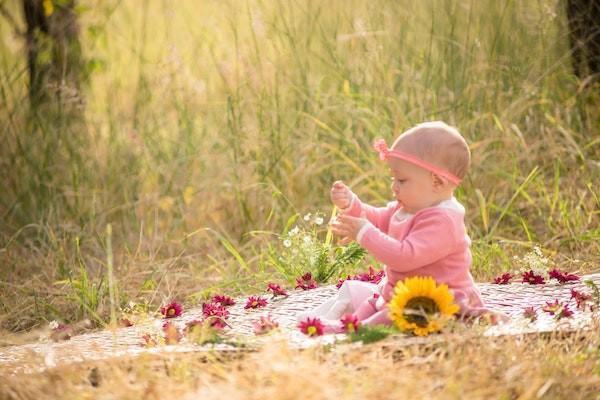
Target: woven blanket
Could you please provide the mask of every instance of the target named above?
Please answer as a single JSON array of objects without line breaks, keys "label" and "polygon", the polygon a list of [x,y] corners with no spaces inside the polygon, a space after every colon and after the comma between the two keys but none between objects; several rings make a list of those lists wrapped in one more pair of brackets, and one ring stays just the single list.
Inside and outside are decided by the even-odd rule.
[{"label": "woven blanket", "polygon": [[[199,345],[187,342],[185,338],[179,344],[153,347],[145,346],[142,336],[150,330],[156,330],[165,321],[161,319],[148,321],[128,327],[82,334],[65,341],[55,343],[50,341],[0,348],[0,369],[16,373],[40,371],[60,364],[127,356],[134,356],[146,353],[220,351],[238,351],[240,342],[245,350],[268,344],[272,337],[254,335],[253,322],[268,314],[279,323],[280,331],[291,346],[299,348],[332,343],[343,339],[345,335],[327,335],[315,338],[304,336],[297,328],[297,315],[321,304],[335,295],[337,290],[333,284],[306,291],[300,290],[290,291],[289,296],[270,301],[265,308],[244,310],[245,298],[237,299],[236,304],[230,307],[226,337],[236,340],[237,346],[225,343]],[[536,285],[517,283],[505,285],[483,283],[477,284],[483,298],[489,308],[508,314],[512,318],[508,323],[487,328],[483,335],[513,335],[560,331],[571,331],[593,328],[598,322],[599,311],[577,310],[572,317],[559,320],[541,311],[536,321],[530,321],[523,316],[524,307],[542,308],[549,301],[571,302],[571,308],[575,308],[571,297],[571,289],[590,292],[584,281],[589,280],[600,286],[600,273],[582,276],[580,281],[565,284],[551,283]],[[182,329],[187,322],[202,318],[202,307],[186,309],[182,316],[169,320]],[[422,340],[416,337],[406,336],[402,338],[403,343]]]}]

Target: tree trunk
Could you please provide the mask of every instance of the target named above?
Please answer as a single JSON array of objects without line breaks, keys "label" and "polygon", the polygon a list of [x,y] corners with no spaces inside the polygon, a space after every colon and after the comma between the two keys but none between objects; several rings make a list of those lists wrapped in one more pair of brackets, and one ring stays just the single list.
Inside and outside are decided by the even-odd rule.
[{"label": "tree trunk", "polygon": [[46,104],[58,104],[63,112],[69,109],[79,109],[84,102],[80,90],[83,64],[79,36],[79,28],[77,22],[77,17],[74,11],[76,0],[22,0],[23,7],[27,28],[26,36],[29,77],[29,97],[32,108],[37,108]]},{"label": "tree trunk", "polygon": [[578,77],[583,79],[590,75],[596,75],[600,74],[600,0],[567,0],[567,12],[568,24],[570,32],[570,38],[574,72]]}]

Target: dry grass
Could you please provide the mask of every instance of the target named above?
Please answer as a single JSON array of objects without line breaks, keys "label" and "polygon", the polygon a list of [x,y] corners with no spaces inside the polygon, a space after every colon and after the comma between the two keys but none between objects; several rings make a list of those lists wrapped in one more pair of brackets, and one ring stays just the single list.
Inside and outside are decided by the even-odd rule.
[{"label": "dry grass", "polygon": [[117,359],[54,368],[41,374],[12,376],[2,373],[3,384],[0,393],[1,399],[108,398],[259,399],[271,398],[286,399],[307,398],[314,399],[363,398],[390,399],[394,398],[487,399],[539,399],[597,399],[600,382],[600,354],[598,329],[593,331],[545,336],[507,337],[492,339],[476,335],[450,336],[427,345],[398,347],[393,338],[366,346],[340,345],[332,349],[320,348],[302,351],[291,349],[284,343],[276,342],[255,353],[231,355],[205,353],[149,355],[133,359]]}]

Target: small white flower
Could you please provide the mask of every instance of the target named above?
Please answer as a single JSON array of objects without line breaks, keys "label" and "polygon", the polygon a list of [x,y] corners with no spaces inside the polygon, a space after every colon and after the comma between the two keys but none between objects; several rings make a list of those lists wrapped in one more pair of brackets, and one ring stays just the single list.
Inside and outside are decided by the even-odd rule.
[{"label": "small white flower", "polygon": [[291,240],[287,239],[286,238],[283,242],[283,245],[288,248],[291,247],[292,243]]},{"label": "small white flower", "polygon": [[316,217],[314,221],[315,224],[318,225],[322,225],[324,221],[322,217]]},{"label": "small white flower", "polygon": [[49,328],[52,330],[54,330],[58,328],[59,324],[56,320],[54,320],[49,323]]},{"label": "small white flower", "polygon": [[295,227],[288,232],[288,234],[291,238],[292,237],[298,234],[300,230],[299,229],[296,225]]},{"label": "small white flower", "polygon": [[303,221],[309,221],[311,217],[311,213],[307,213],[309,214],[304,215],[303,219],[305,220]]},{"label": "small white flower", "polygon": [[312,238],[308,235],[304,236],[303,239],[304,243],[308,245],[312,243]]}]

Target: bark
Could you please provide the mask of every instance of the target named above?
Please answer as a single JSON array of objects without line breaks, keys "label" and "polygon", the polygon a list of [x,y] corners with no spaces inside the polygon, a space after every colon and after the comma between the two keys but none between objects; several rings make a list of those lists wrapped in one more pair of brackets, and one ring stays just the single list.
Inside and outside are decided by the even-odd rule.
[{"label": "bark", "polygon": [[574,73],[580,78],[585,78],[590,75],[596,75],[600,74],[600,0],[567,0],[567,16],[570,33],[570,39]]},{"label": "bark", "polygon": [[27,27],[26,36],[29,79],[29,96],[32,107],[39,107],[45,104],[59,103],[64,112],[66,106],[73,108],[78,108],[84,103],[80,90],[83,64],[77,19],[77,15],[74,11],[76,0],[22,0],[23,10]]}]

